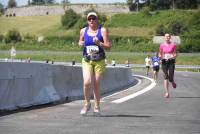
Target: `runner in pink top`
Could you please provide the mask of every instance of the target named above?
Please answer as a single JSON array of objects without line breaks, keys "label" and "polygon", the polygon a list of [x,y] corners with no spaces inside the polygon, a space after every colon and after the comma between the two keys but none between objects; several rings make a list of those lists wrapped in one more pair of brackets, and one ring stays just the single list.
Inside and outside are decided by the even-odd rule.
[{"label": "runner in pink top", "polygon": [[174,53],[175,51],[176,53],[176,44],[171,42],[167,43],[161,43],[160,46],[160,51],[162,54],[162,59],[166,59],[166,60],[170,59],[174,59],[175,58]]},{"label": "runner in pink top", "polygon": [[164,97],[169,98],[169,82],[173,83],[172,84],[172,87],[175,88],[176,88],[176,83],[174,81],[174,77],[175,63],[175,59],[177,55],[176,52],[176,44],[171,42],[171,35],[167,33],[166,33],[164,37],[165,37],[165,42],[160,44],[159,55],[161,57],[162,61],[162,68],[164,75],[164,80],[165,78],[164,83],[165,93]]}]

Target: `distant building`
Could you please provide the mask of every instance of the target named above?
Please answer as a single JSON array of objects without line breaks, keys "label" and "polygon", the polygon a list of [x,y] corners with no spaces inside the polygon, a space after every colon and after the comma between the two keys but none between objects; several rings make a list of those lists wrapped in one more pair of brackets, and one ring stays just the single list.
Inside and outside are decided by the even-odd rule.
[{"label": "distant building", "polygon": [[128,13],[129,11],[129,7],[125,4],[69,4],[71,5],[66,5],[65,8],[61,5],[49,6],[28,6],[13,8],[9,8],[5,11],[4,15],[8,17],[21,16],[30,16],[47,15],[61,15],[65,13],[65,10],[71,9],[75,11],[75,12],[79,14],[83,14],[86,11],[90,9],[94,9],[98,12],[107,14],[107,13],[111,14],[120,13]]},{"label": "distant building", "polygon": [[[153,43],[158,44],[159,44],[165,41],[164,38],[164,36],[154,36],[153,39]],[[171,41],[177,43],[175,44],[180,44],[181,42],[181,40],[179,36],[171,36]]]}]

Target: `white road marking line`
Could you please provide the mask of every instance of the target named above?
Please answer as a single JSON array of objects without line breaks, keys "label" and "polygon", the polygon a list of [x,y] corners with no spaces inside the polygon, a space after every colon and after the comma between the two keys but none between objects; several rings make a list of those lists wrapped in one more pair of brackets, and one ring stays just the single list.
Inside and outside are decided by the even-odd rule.
[{"label": "white road marking line", "polygon": [[[113,96],[119,94],[128,90],[130,89],[128,87],[128,89],[114,93],[110,95],[104,97],[100,100],[104,100],[105,99]],[[139,82],[135,85],[133,86],[139,85],[141,82],[141,80],[137,78],[136,78],[138,81]]]},{"label": "white road marking line", "polygon": [[144,78],[149,79],[152,83],[150,85],[143,89],[137,92],[122,98],[112,101],[112,103],[118,103],[116,104],[124,102],[136,97],[137,96],[138,96],[150,90],[154,87],[156,86],[156,84],[153,80],[153,79],[143,76],[137,75],[133,75],[135,76]]},{"label": "white road marking line", "polygon": [[[112,103],[121,103],[133,98],[142,94],[150,90],[154,87],[155,87],[156,83],[151,78],[139,75],[133,75],[133,76],[145,78],[151,81],[152,82],[151,85],[150,85],[142,90],[139,91],[135,93],[119,99],[112,101]],[[126,91],[130,89],[128,87],[128,89],[118,92],[102,98],[101,101],[102,102],[104,102],[104,99],[108,98],[121,93]],[[78,100],[80,101],[74,101],[77,103],[72,105],[76,105],[79,104],[83,102],[83,100]],[[139,81],[138,82],[135,86],[141,84],[141,80],[137,78],[135,78]],[[67,103],[62,105],[66,105],[66,106],[70,104]]]}]

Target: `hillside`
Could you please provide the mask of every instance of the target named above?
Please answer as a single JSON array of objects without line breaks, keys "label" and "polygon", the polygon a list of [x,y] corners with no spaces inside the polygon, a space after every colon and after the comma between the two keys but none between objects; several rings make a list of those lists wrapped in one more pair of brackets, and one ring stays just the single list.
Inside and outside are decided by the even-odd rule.
[{"label": "hillside", "polygon": [[[113,58],[117,59],[117,63],[124,63],[125,60],[129,59],[131,63],[136,63],[143,64],[144,57],[150,52],[154,52],[158,50],[159,45],[153,45],[152,38],[155,34],[156,29],[161,23],[165,26],[174,21],[178,21],[187,26],[190,31],[186,32],[181,35],[181,44],[177,47],[179,52],[200,52],[199,23],[199,14],[193,15],[197,10],[176,10],[174,11],[170,10],[165,11],[159,11],[153,12],[149,15],[145,15],[143,12],[137,13],[120,14],[116,14],[111,16],[107,16],[108,20],[106,21],[105,26],[109,28],[110,34],[110,38],[112,45],[111,53],[108,53],[107,58],[109,62]],[[34,51],[33,54],[18,54],[17,57],[19,59],[25,59],[28,57],[34,60],[42,60],[51,59],[55,61],[70,61],[75,58],[75,60],[80,62],[81,56],[81,49],[77,46],[78,38],[78,31],[81,30],[74,27],[67,30],[61,26],[61,16],[57,15],[53,16],[50,15],[46,16],[8,17],[0,17],[0,46],[0,50],[6,50],[7,53],[11,46],[11,45],[16,44],[17,51],[24,50]],[[1,37],[6,38],[8,31],[12,29],[17,29],[22,36],[22,41],[15,43],[5,43],[5,39],[1,41]],[[179,54],[177,64],[192,64],[199,65],[199,55],[185,55]],[[54,55],[48,55],[43,53],[49,51],[60,51],[65,52],[68,54]],[[4,54],[0,53],[0,58],[9,58],[9,53]],[[38,36],[44,36],[44,42],[38,42],[37,39]],[[140,52],[142,55],[134,55],[133,51],[134,52]],[[41,52],[39,55],[35,54],[36,50]],[[190,22],[192,16],[194,21]],[[72,51],[76,51],[75,53],[71,54]]]},{"label": "hillside", "polygon": [[190,11],[192,10],[174,10],[176,11],[170,10],[166,10],[164,11],[160,11],[150,12],[150,14],[148,15],[144,15],[146,14],[142,12],[138,13],[119,14],[112,16],[112,17],[107,23],[108,26],[111,27],[127,27],[131,26],[146,27],[154,27],[160,24],[165,24],[175,20],[181,21],[186,23],[188,19],[195,11],[196,10]]},{"label": "hillside", "polygon": [[30,34],[37,35],[46,35],[49,31],[53,30],[54,31],[58,31],[57,27],[58,28],[61,24],[60,23],[60,16],[31,16],[33,17],[27,16],[29,17],[1,17],[0,22],[0,32],[4,34],[6,34],[9,30],[14,29],[20,30],[18,31],[23,35],[28,33]]},{"label": "hillside", "polygon": [[[107,17],[109,18],[105,24],[110,30],[110,35],[121,36],[145,36],[153,35],[155,31],[155,27],[160,24],[164,24],[168,23],[173,20],[178,20],[187,23],[188,17],[194,12],[192,11],[183,11],[179,10],[175,11],[169,11],[159,11],[155,12],[150,16],[146,16],[141,13],[116,14],[111,17]],[[74,29],[68,30],[63,29],[61,25],[60,18],[62,16],[28,16],[26,17],[0,17],[0,33],[5,34],[10,30],[14,28],[19,30],[21,34],[25,35],[27,33],[35,35],[51,36],[74,35]],[[123,35],[121,33],[121,31],[123,31]]]},{"label": "hillside", "polygon": [[[200,48],[199,44],[200,42],[198,26],[199,28],[199,14],[198,10],[166,10],[164,11],[146,12],[142,11],[138,13],[130,13],[118,14],[106,16],[107,20],[104,25],[109,28],[110,34],[110,38],[112,45],[112,51],[137,52],[153,52],[158,49],[158,45],[155,45],[152,40],[153,36],[159,31],[163,32],[167,32],[170,30],[174,32],[178,32],[178,34],[174,34],[181,36],[181,45],[177,47],[179,52],[200,52]],[[61,24],[61,16],[55,15],[48,15],[44,16],[38,16],[16,17],[0,17],[0,50],[6,50],[10,48],[10,45],[7,45],[4,40],[6,39],[8,31],[13,29],[17,29],[20,33],[22,37],[22,41],[16,43],[18,50],[39,50],[62,51],[80,51],[80,48],[77,47],[78,38],[80,29],[78,28],[79,24],[83,25],[83,23],[79,23],[70,29],[65,29]],[[44,36],[44,42],[38,42],[37,39],[40,36]],[[6,38],[2,41],[3,36]]]}]

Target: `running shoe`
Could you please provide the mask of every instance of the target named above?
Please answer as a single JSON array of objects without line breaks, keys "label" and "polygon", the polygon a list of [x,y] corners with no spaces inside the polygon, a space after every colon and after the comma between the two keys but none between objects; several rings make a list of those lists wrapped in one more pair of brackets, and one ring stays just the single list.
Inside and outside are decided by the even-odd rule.
[{"label": "running shoe", "polygon": [[164,97],[167,98],[169,98],[169,93],[165,93]]},{"label": "running shoe", "polygon": [[84,116],[85,114],[86,116],[91,107],[91,104],[87,104],[89,105],[85,105],[81,110],[80,114]]},{"label": "running shoe", "polygon": [[172,82],[172,87],[175,88],[177,87],[175,86],[177,86],[175,82]]},{"label": "running shoe", "polygon": [[101,115],[100,111],[100,107],[94,107],[94,111],[93,111],[95,116],[100,116]]}]

